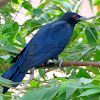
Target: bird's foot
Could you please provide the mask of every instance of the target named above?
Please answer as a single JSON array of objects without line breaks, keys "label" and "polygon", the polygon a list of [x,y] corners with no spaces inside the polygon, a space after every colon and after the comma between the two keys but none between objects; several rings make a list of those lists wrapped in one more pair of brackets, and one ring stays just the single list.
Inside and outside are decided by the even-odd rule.
[{"label": "bird's foot", "polygon": [[59,64],[59,68],[61,68],[61,65],[63,61],[63,59],[59,58],[58,57],[57,61],[53,60],[49,60],[46,62],[44,64],[45,67],[49,65],[52,65],[60,63]]},{"label": "bird's foot", "polygon": [[63,61],[63,59],[59,58],[58,59],[57,63],[59,63],[59,68],[61,68],[61,65]]}]

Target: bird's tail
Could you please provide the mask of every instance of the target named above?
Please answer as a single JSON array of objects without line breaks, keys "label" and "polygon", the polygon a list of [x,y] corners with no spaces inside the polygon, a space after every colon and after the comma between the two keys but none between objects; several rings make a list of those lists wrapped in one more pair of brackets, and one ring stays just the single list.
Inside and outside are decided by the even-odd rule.
[{"label": "bird's tail", "polygon": [[[20,70],[20,65],[17,63],[15,63],[7,72],[2,75],[2,77],[10,80],[14,82],[21,82],[22,81],[24,77],[27,72],[28,71],[22,72]],[[3,94],[5,94],[9,88],[7,87],[3,87]],[[13,85],[13,87],[15,87],[19,85],[20,84],[17,84]]]}]

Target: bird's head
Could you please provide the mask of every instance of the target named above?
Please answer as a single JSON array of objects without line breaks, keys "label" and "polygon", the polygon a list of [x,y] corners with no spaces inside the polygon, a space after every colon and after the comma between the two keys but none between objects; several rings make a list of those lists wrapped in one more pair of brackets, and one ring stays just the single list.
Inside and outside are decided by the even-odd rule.
[{"label": "bird's head", "polygon": [[66,12],[68,13],[63,14],[65,15],[59,20],[68,21],[66,22],[72,25],[74,25],[79,22],[87,19],[86,17],[78,15],[78,14],[71,12]]}]

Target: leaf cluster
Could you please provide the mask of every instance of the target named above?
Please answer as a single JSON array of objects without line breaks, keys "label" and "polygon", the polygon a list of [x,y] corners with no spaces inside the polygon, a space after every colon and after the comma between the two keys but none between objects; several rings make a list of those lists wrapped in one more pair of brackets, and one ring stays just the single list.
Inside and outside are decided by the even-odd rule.
[{"label": "leaf cluster", "polygon": [[[1,76],[6,70],[5,65],[6,63],[8,67],[12,65],[11,61],[26,45],[26,38],[29,36],[34,36],[34,34],[37,31],[44,25],[54,21],[60,18],[66,12],[74,11],[75,6],[76,6],[79,1],[80,0],[74,0],[77,1],[73,4],[70,0],[46,0],[45,2],[42,0],[40,1],[40,5],[37,8],[33,6],[30,0],[13,0],[0,9],[0,61],[0,65],[1,67],[0,72]],[[100,69],[98,68],[91,68],[87,66],[88,67],[75,66],[77,67],[67,67],[60,69],[56,69],[55,70],[65,74],[66,77],[62,78],[57,76],[58,75],[53,75],[53,78],[49,81],[47,73],[55,69],[50,68],[51,69],[39,69],[38,71],[43,81],[42,83],[41,79],[32,80],[27,88],[23,97],[13,96],[10,94],[13,92],[9,92],[8,91],[6,95],[2,95],[2,89],[1,87],[0,90],[0,100],[10,100],[11,98],[15,100],[71,100],[99,100],[100,96],[100,74],[99,76]],[[84,21],[77,24],[74,30],[73,36],[72,37],[68,45],[60,56],[64,61],[100,61],[100,11],[98,11],[94,18],[93,18],[91,22]],[[21,25],[16,21],[15,20],[16,16],[19,14],[21,9],[25,9],[26,11],[26,15],[24,16],[31,16],[31,18],[27,20]],[[7,80],[7,79],[0,78],[0,85],[2,88],[2,83],[5,86],[11,87],[12,82]],[[99,0],[95,0],[94,5],[92,1],[93,0],[89,0],[89,2],[92,12],[93,10],[93,6],[95,6],[100,7],[97,5],[100,5],[100,1]],[[80,5],[77,9],[76,13],[77,12],[79,12]],[[27,80],[23,80],[23,82],[25,81]]]}]

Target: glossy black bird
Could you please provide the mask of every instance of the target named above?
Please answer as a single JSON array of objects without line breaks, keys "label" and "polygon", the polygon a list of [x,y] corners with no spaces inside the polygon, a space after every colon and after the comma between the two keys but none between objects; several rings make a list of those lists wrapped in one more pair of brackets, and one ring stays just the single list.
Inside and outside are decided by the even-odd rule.
[{"label": "glossy black bird", "polygon": [[[72,36],[75,25],[75,24],[84,19],[85,18],[75,13],[70,12],[66,12],[68,13],[65,13],[63,17],[62,17],[58,20],[43,26],[37,33],[30,41],[27,45],[21,52],[12,62],[15,62],[15,64],[1,77],[6,78],[14,82],[21,82],[23,79],[28,70],[31,68],[39,66],[39,65],[44,63],[51,59],[57,59],[59,54],[62,52],[69,42]],[[3,93],[6,93],[8,89],[7,87],[3,87]],[[16,87],[18,85],[13,85],[13,87]]]}]

